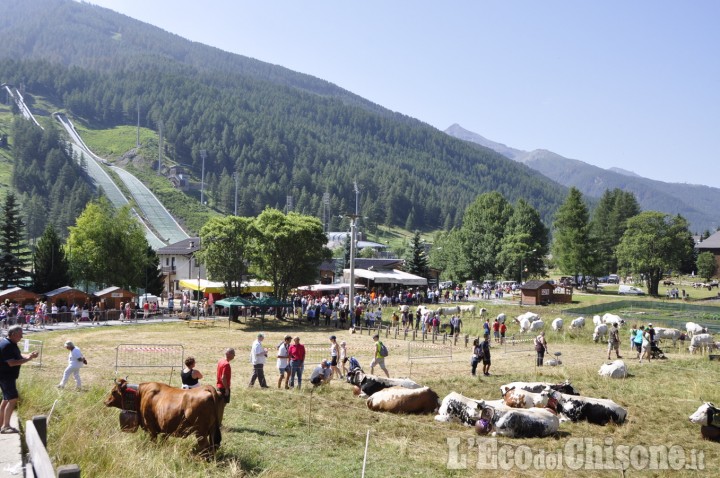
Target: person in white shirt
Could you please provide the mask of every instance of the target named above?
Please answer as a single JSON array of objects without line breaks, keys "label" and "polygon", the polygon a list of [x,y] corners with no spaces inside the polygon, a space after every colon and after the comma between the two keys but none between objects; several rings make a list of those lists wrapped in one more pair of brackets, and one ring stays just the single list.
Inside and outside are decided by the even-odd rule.
[{"label": "person in white shirt", "polygon": [[64,372],[63,377],[57,388],[63,389],[70,376],[73,375],[76,385],[77,390],[81,390],[81,384],[80,369],[87,363],[79,348],[74,346],[73,342],[67,340],[64,345],[67,350],[69,350],[68,361],[68,365]]},{"label": "person in white shirt", "polygon": [[251,362],[253,366],[253,374],[249,383],[249,387],[253,387],[256,379],[258,380],[261,388],[269,388],[266,383],[264,372],[264,366],[268,354],[268,350],[262,346],[262,342],[264,339],[264,334],[260,332],[257,336],[257,340],[253,342],[251,350]]},{"label": "person in white shirt", "polygon": [[278,345],[277,352],[277,367],[280,373],[277,386],[281,388],[283,377],[285,380],[285,388],[289,389],[288,381],[290,377],[290,370],[289,349],[292,338],[290,335],[286,335],[283,342]]}]

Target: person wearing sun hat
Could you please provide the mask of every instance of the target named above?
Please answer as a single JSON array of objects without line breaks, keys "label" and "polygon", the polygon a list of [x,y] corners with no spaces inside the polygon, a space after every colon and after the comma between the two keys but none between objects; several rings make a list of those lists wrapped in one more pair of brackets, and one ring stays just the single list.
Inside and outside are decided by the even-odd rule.
[{"label": "person wearing sun hat", "polygon": [[69,351],[68,360],[68,365],[64,372],[62,380],[56,387],[63,390],[71,374],[76,382],[76,389],[80,391],[81,387],[80,368],[86,364],[86,360],[78,347],[75,346],[72,341],[66,341],[63,346]]}]

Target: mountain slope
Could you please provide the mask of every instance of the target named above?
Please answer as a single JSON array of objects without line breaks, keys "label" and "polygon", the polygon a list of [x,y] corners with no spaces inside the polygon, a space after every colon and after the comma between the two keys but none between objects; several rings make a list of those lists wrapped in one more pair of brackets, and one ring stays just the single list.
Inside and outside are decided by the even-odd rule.
[{"label": "mountain slope", "polygon": [[382,223],[414,229],[434,229],[459,225],[465,207],[483,192],[497,190],[512,202],[524,196],[548,222],[565,195],[563,187],[487,148],[471,146],[407,116],[388,111],[325,81],[188,41],[112,11],[67,0],[6,0],[0,4],[0,80],[24,86],[26,93],[47,96],[88,127],[101,128],[136,124],[137,104],[141,104],[141,125],[157,130],[162,121],[166,156],[187,166],[199,178],[203,166],[208,204],[225,213],[233,212],[235,183],[231,176],[237,172],[238,214],[255,216],[268,206],[283,208],[289,195],[296,211],[320,216],[323,210],[322,196],[327,192],[330,197],[330,229],[341,227],[338,216],[355,208],[354,179],[361,188],[361,212],[369,223]]},{"label": "mountain slope", "polygon": [[[585,195],[598,198],[608,189],[618,188],[625,191],[633,192],[643,210],[655,210],[670,214],[681,214],[689,221],[694,231],[715,230],[720,224],[720,189],[706,186],[677,183],[667,183],[644,178],[624,169],[606,170],[575,159],[570,159],[549,151],[540,149],[529,152],[520,151],[509,147],[492,142],[455,124],[446,130],[449,135],[489,147],[539,172],[545,176],[568,187],[576,187]],[[508,155],[502,151],[511,151],[512,155]]]}]

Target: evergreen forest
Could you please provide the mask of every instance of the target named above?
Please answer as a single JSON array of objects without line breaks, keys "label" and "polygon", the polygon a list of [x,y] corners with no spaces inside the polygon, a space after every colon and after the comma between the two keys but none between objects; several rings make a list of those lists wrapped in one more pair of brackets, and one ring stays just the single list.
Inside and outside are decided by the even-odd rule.
[{"label": "evergreen forest", "polygon": [[[11,0],[0,3],[0,81],[21,88],[30,103],[35,95],[62,109],[88,128],[101,129],[138,123],[157,132],[162,123],[165,160],[186,166],[198,178],[203,164],[201,151],[206,151],[204,167],[209,206],[224,214],[234,213],[234,174],[238,179],[238,216],[258,216],[267,206],[284,209],[288,195],[293,197],[293,209],[299,213],[322,216],[324,194],[328,192],[331,230],[340,227],[338,215],[355,211],[354,181],[359,185],[361,214],[368,223],[424,230],[459,228],[465,209],[482,192],[497,191],[512,203],[523,197],[548,224],[567,191],[541,175],[490,150],[471,146],[419,121],[384,109],[326,81],[185,40],[146,24],[102,8],[67,0]],[[61,148],[49,159],[48,149],[18,156],[13,184],[25,195],[41,194],[44,206],[50,211],[58,195],[47,178],[63,178],[65,202],[85,204],[92,196],[87,187],[68,180],[83,175],[73,170]],[[57,213],[59,230],[72,222],[70,209]],[[37,133],[50,136],[47,145],[53,144],[55,132]]]}]

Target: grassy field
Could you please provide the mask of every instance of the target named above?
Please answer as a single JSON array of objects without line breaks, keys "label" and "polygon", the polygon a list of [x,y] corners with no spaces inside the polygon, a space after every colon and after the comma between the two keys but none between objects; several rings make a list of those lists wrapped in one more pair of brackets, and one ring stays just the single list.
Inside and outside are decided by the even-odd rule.
[{"label": "grassy field", "polygon": [[[258,330],[265,330],[271,351],[286,332],[298,333],[304,343],[329,346],[328,335],[334,333],[347,342],[349,351],[368,372],[373,342],[368,336],[321,328],[297,329],[271,322],[206,328],[190,330],[184,323],[83,329],[73,333],[45,332],[30,337],[44,341],[43,367],[24,366],[20,380],[22,420],[54,409],[49,426],[50,455],[57,464],[78,463],[86,476],[163,477],[177,476],[200,477],[252,476],[273,477],[318,477],[361,476],[366,433],[370,431],[366,477],[444,476],[477,476],[478,447],[469,448],[466,441],[475,437],[474,431],[461,425],[436,423],[431,416],[398,416],[368,411],[363,401],[353,396],[350,385],[335,381],[317,390],[288,391],[275,389],[277,376],[272,358],[266,367],[269,390],[245,387],[252,370],[248,360],[249,347]],[[596,372],[606,357],[606,346],[590,341],[591,327],[579,333],[547,333],[550,353],[562,351],[563,367],[536,369],[532,350],[493,347],[491,377],[473,378],[469,373],[470,350],[461,343],[452,349],[452,359],[408,361],[408,343],[394,338],[384,339],[391,351],[387,361],[392,376],[406,376],[431,387],[442,397],[453,390],[473,398],[499,399],[499,385],[516,380],[571,381],[584,395],[612,399],[629,409],[625,425],[601,427],[584,423],[562,423],[558,436],[544,439],[500,439],[498,445],[521,452],[520,446],[550,454],[572,444],[576,438],[591,438],[603,446],[681,446],[688,460],[702,452],[703,473],[715,474],[720,464],[718,445],[702,441],[698,427],[686,420],[702,400],[720,402],[718,362],[665,347],[669,360],[639,364],[628,350],[625,330],[622,349],[632,377],[624,380],[601,379]],[[117,409],[107,409],[102,404],[115,376],[115,348],[119,343],[184,344],[186,355],[194,355],[207,384],[213,382],[215,365],[225,347],[232,346],[239,350],[233,365],[233,398],[225,413],[223,445],[214,461],[206,462],[191,456],[192,440],[170,439],[152,443],[145,433],[126,434],[119,431]],[[72,338],[87,357],[90,365],[82,370],[85,391],[59,391],[54,387],[63,372],[67,354],[61,343]],[[506,470],[484,471],[489,476],[566,476],[570,470],[539,470],[535,467],[513,466]],[[124,369],[117,373],[133,382],[153,380],[168,382],[169,369]],[[467,455],[467,469],[450,470],[448,439],[461,439],[460,453]],[[636,471],[631,468],[628,474],[647,476],[696,476],[694,470],[668,470]],[[621,476],[620,471],[583,469],[571,472],[573,476]],[[521,312],[518,306],[487,304],[491,316],[503,311],[512,318]],[[537,310],[548,323],[562,310],[524,307],[522,311]],[[465,318],[466,330],[476,332],[482,327],[480,318]],[[172,377],[172,385],[180,383],[177,371]],[[664,319],[651,317],[656,325]]]},{"label": "grassy field", "polygon": [[[90,129],[77,120],[74,123],[83,140],[91,150],[100,156],[110,160],[117,159],[124,154],[136,146],[137,136],[137,128],[134,126],[124,125],[115,127],[108,129]],[[152,130],[140,127],[140,140],[141,144],[146,144],[151,140],[157,146],[157,134]]]}]

